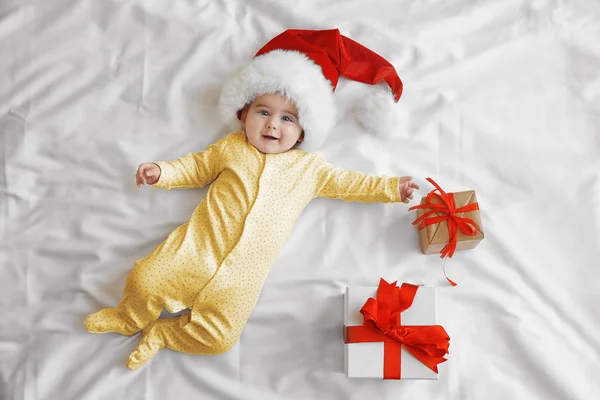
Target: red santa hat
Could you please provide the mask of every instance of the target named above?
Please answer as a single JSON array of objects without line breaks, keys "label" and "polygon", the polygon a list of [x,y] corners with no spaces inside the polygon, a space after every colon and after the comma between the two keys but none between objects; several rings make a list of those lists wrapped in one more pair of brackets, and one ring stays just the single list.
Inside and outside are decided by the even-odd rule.
[{"label": "red santa hat", "polygon": [[403,90],[402,82],[393,66],[381,56],[358,43],[340,34],[339,29],[325,30],[305,30],[291,29],[285,31],[271,40],[258,51],[251,62],[235,71],[223,88],[220,100],[220,110],[223,120],[240,128],[239,119],[241,109],[262,94],[273,93],[280,93],[295,103],[298,111],[299,121],[305,132],[305,137],[301,147],[308,151],[318,150],[333,127],[336,119],[333,95],[340,76],[360,82],[375,85],[381,82],[386,82],[390,90],[377,92],[363,102],[358,118],[365,129],[375,134],[386,134],[398,128],[394,124],[392,107],[398,102]]}]

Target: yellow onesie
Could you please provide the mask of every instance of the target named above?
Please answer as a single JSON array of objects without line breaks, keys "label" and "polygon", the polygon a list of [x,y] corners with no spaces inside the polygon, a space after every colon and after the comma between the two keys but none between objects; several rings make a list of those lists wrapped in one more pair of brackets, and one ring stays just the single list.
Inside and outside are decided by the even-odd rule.
[{"label": "yellow onesie", "polygon": [[[128,276],[123,296],[117,307],[104,309],[87,317],[85,323],[87,329],[93,333],[115,332],[130,336],[143,329],[143,337],[126,364],[130,369],[137,369],[164,347],[191,354],[218,354],[226,351],[236,343],[257,301],[268,272],[301,212],[313,198],[322,197],[364,202],[398,202],[402,200],[398,190],[399,178],[378,177],[332,167],[318,154],[296,149],[277,154],[261,154],[248,140],[242,131],[230,134],[201,152],[188,155],[172,162],[158,162],[161,172],[159,181],[153,186],[166,189],[202,187],[214,181],[206,197],[195,209],[189,221],[176,229],[148,256],[137,261]],[[171,313],[190,308],[178,318],[158,318],[164,306]]]}]

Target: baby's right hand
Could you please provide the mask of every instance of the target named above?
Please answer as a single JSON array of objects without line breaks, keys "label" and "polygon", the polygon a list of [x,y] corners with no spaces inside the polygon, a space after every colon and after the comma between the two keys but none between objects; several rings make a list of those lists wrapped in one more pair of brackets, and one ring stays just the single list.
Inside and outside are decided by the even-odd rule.
[{"label": "baby's right hand", "polygon": [[161,169],[157,164],[153,163],[142,163],[138,168],[136,175],[136,183],[138,187],[144,184],[152,185],[156,183],[159,179],[161,174]]}]

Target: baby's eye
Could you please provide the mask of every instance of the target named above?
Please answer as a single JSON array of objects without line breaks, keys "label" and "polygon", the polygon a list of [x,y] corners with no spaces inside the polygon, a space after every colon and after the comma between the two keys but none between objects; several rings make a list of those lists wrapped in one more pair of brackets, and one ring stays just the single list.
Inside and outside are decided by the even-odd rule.
[{"label": "baby's eye", "polygon": [[260,114],[264,116],[268,116],[269,115],[268,111],[264,110],[260,110],[262,111],[259,111],[259,115]]},{"label": "baby's eye", "polygon": [[285,121],[290,122],[294,122],[293,118],[292,118],[288,116],[284,116],[283,119]]}]

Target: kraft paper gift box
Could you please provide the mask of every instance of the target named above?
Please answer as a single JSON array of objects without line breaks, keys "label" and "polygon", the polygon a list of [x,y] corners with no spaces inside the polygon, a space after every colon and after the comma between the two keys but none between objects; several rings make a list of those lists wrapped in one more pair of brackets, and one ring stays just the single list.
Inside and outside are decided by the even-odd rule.
[{"label": "kraft paper gift box", "polygon": [[[419,231],[421,249],[424,254],[431,254],[440,253],[445,246],[449,244],[450,238],[448,227],[448,221],[442,221],[438,223],[426,226]],[[468,235],[459,229],[457,229],[456,244],[455,250],[466,250],[475,248],[484,238],[480,214],[479,210],[476,210],[463,213],[458,213],[458,217],[467,218],[473,220],[478,228],[477,234],[473,236]],[[451,193],[454,197],[456,208],[459,208],[471,204],[477,203],[476,191],[471,190],[461,192]],[[421,217],[426,211],[426,209],[417,209],[417,218]],[[437,198],[433,198],[431,202],[439,204],[442,203]],[[423,197],[420,204],[426,204],[426,197]],[[435,213],[431,216],[439,216],[443,214]]]},{"label": "kraft paper gift box", "polygon": [[421,199],[420,205],[409,207],[409,211],[417,209],[417,217],[412,225],[418,225],[421,249],[424,254],[430,254],[441,253],[443,258],[452,256],[455,250],[465,250],[474,248],[483,240],[484,236],[476,193],[472,190],[453,193],[447,193],[434,181],[430,178],[425,179],[436,188]]},{"label": "kraft paper gift box", "polygon": [[[345,343],[345,370],[347,378],[373,378],[384,379],[384,342],[367,342],[365,343]],[[436,325],[436,289],[432,287],[420,287],[417,291],[411,306],[401,313],[401,325],[418,325],[429,326]],[[378,287],[347,287],[344,300],[344,327],[362,325],[364,318],[360,311],[368,298],[376,298]],[[434,380],[438,379],[438,374],[416,358],[402,344],[400,359],[400,379],[423,379]],[[444,334],[443,328],[436,326],[441,329]]]}]

